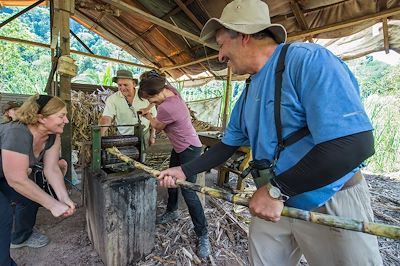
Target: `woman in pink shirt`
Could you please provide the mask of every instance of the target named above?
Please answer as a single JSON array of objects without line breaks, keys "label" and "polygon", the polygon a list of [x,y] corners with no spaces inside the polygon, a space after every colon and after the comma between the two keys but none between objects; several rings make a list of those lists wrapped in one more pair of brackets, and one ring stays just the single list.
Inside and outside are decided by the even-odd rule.
[{"label": "woman in pink shirt", "polygon": [[[151,126],[158,131],[164,130],[173,146],[170,158],[170,167],[179,166],[192,160],[200,156],[202,145],[192,124],[190,114],[188,108],[176,89],[168,84],[165,76],[154,70],[142,73],[140,78],[139,89],[138,93],[140,98],[146,99],[157,106],[157,116],[153,117],[146,109],[142,109],[142,115],[150,121]],[[210,243],[208,238],[207,223],[201,203],[195,191],[189,189],[181,188],[182,194],[188,207],[195,231],[199,241],[198,246],[198,253],[199,257],[207,257],[211,253]],[[162,216],[157,219],[157,224],[163,224],[178,219],[178,188],[168,188],[168,197],[167,210]],[[194,183],[196,182],[196,175],[188,177],[187,181]]]}]

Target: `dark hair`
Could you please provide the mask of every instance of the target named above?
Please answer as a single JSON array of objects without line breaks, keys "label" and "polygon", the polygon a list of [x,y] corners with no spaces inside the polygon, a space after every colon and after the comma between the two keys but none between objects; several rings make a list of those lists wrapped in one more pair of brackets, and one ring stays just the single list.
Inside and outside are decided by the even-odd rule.
[{"label": "dark hair", "polygon": [[165,88],[166,84],[166,75],[155,70],[150,70],[152,71],[148,71],[141,74],[140,79],[138,94],[138,95],[140,99],[145,98],[148,96],[153,96],[158,94]]},{"label": "dark hair", "polygon": [[250,35],[252,36],[252,37],[258,40],[265,39],[265,38],[269,38],[275,41],[276,42],[277,42],[273,33],[268,29],[265,29],[261,31]]},{"label": "dark hair", "polygon": [[[273,33],[268,29],[265,29],[261,31],[253,34],[249,34],[255,39],[260,40],[267,38],[274,40],[276,42],[277,42]],[[230,37],[232,39],[236,38],[241,33],[230,29],[225,29],[227,30]]]}]

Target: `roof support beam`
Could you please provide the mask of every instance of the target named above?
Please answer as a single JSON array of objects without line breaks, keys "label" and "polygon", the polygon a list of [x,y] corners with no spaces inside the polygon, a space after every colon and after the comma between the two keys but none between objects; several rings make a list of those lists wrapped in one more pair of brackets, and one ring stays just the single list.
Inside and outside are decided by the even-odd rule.
[{"label": "roof support beam", "polygon": [[[178,7],[177,7],[162,17],[161,19],[165,19],[169,18],[174,15],[181,11],[182,10]],[[147,30],[140,35],[138,39],[141,37],[143,37],[150,33],[155,28],[157,28],[157,26],[156,24],[152,24]],[[185,4],[187,5],[193,2],[193,0],[187,0]]]},{"label": "roof support beam", "polygon": [[103,2],[106,2],[113,5],[118,8],[124,11],[128,12],[132,12],[140,15],[145,19],[150,22],[158,25],[168,30],[180,35],[184,36],[189,39],[198,43],[208,46],[208,45],[200,40],[199,36],[197,36],[184,30],[169,23],[159,18],[147,13],[142,10],[128,4],[120,0],[103,0]]},{"label": "roof support beam", "polygon": [[[60,47],[61,56],[70,56],[70,17],[74,10],[74,0],[54,0],[54,12],[59,15],[54,17],[58,19],[58,25],[60,25],[59,32],[60,43],[59,47]],[[62,157],[66,160],[68,164],[66,176],[71,181],[71,168],[72,138],[72,127],[70,123],[64,126],[64,130],[62,135],[61,144],[61,151]],[[60,82],[59,89],[59,94],[61,99],[66,103],[67,111],[69,113],[71,113],[71,76],[65,75],[58,73]],[[57,31],[52,33],[58,35]]]},{"label": "roof support beam", "polygon": [[345,28],[353,26],[362,23],[366,22],[377,21],[393,16],[400,14],[400,7],[395,7],[397,8],[392,8],[385,11],[376,13],[374,14],[361,17],[338,23],[334,23],[329,25],[308,30],[297,33],[293,33],[288,35],[288,41],[293,41],[310,36]]},{"label": "roof support beam", "polygon": [[89,53],[94,54],[91,50],[77,35],[70,29],[70,32],[73,37],[86,49]]},{"label": "roof support beam", "polygon": [[166,71],[178,68],[180,68],[188,66],[199,63],[204,61],[213,59],[218,58],[218,55],[219,54],[203,58],[183,64],[170,67],[160,68],[161,71]]},{"label": "roof support beam", "polygon": [[1,23],[0,24],[0,28],[7,24],[13,20],[24,14],[33,8],[45,1],[46,0],[40,0],[22,10],[16,14],[7,19]]},{"label": "roof support beam", "polygon": [[[96,22],[89,18],[83,13],[77,10],[75,10],[75,14],[77,14],[77,16],[73,16],[73,19],[77,21],[79,23],[88,28],[89,30],[94,32],[98,34],[102,37],[108,39],[115,44],[125,50],[129,53],[135,56],[139,53],[136,51],[126,42],[117,36],[115,34],[104,28],[97,22]],[[158,66],[154,68],[160,67],[159,66],[156,62],[152,62],[147,58],[145,54],[140,55],[144,58],[145,58],[155,65]]]},{"label": "roof support beam", "polygon": [[[139,64],[127,61],[107,57],[83,52],[74,50],[70,50],[71,54],[75,54],[97,59],[127,65],[137,67],[148,69],[156,69],[155,67],[147,65]],[[6,41],[20,44],[24,44],[38,47],[48,49],[50,49],[50,45],[42,43],[36,42],[20,39],[8,37],[0,36],[0,40],[2,41]]]},{"label": "roof support beam", "polygon": [[389,46],[389,42],[388,25],[388,19],[386,18],[385,17],[382,21],[383,27],[382,29],[383,33],[384,49],[386,54],[390,53],[389,52],[390,47]]},{"label": "roof support beam", "polygon": [[226,87],[225,94],[224,108],[222,120],[222,128],[224,131],[226,127],[229,120],[228,115],[229,117],[229,111],[230,101],[232,94],[232,72],[231,67],[228,66],[227,73]]},{"label": "roof support beam", "polygon": [[[308,24],[307,23],[299,5],[298,2],[296,2],[290,1],[290,6],[292,10],[296,20],[302,30],[308,30],[309,28]],[[314,42],[312,36],[309,36],[305,38],[311,43],[313,43]]]},{"label": "roof support beam", "polygon": [[203,28],[203,25],[194,15],[181,0],[175,0],[175,1],[180,8],[195,24],[200,30]]}]

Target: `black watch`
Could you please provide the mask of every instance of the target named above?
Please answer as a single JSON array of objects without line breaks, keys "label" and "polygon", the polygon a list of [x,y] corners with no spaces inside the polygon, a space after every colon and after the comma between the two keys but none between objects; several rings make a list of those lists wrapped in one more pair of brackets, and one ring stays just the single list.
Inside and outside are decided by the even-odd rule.
[{"label": "black watch", "polygon": [[282,193],[280,189],[278,187],[274,186],[269,182],[268,182],[266,186],[267,186],[267,190],[270,197],[274,199],[280,200],[284,202],[288,200],[289,198],[290,197]]}]

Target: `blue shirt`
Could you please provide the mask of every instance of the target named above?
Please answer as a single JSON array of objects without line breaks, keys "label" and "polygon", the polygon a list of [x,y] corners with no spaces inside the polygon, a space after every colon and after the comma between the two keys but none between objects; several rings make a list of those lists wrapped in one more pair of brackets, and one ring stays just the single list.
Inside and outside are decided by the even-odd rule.
[{"label": "blue shirt", "polygon": [[[274,169],[276,176],[291,168],[317,144],[345,136],[373,129],[361,102],[358,83],[346,64],[326,49],[316,44],[295,43],[290,45],[286,57],[282,86],[281,113],[282,133],[284,138],[307,125],[311,133],[282,151]],[[281,43],[260,71],[252,76],[246,99],[246,91],[242,93],[234,108],[222,142],[228,145],[237,146],[250,145],[252,150],[253,158],[257,160],[264,159],[272,160],[277,146],[277,140],[274,116],[274,102],[275,70],[278,58],[283,45]],[[294,196],[287,201],[286,205],[308,210],[321,206],[335,194],[351,177],[358,169],[357,168],[336,181],[319,189]]]}]

